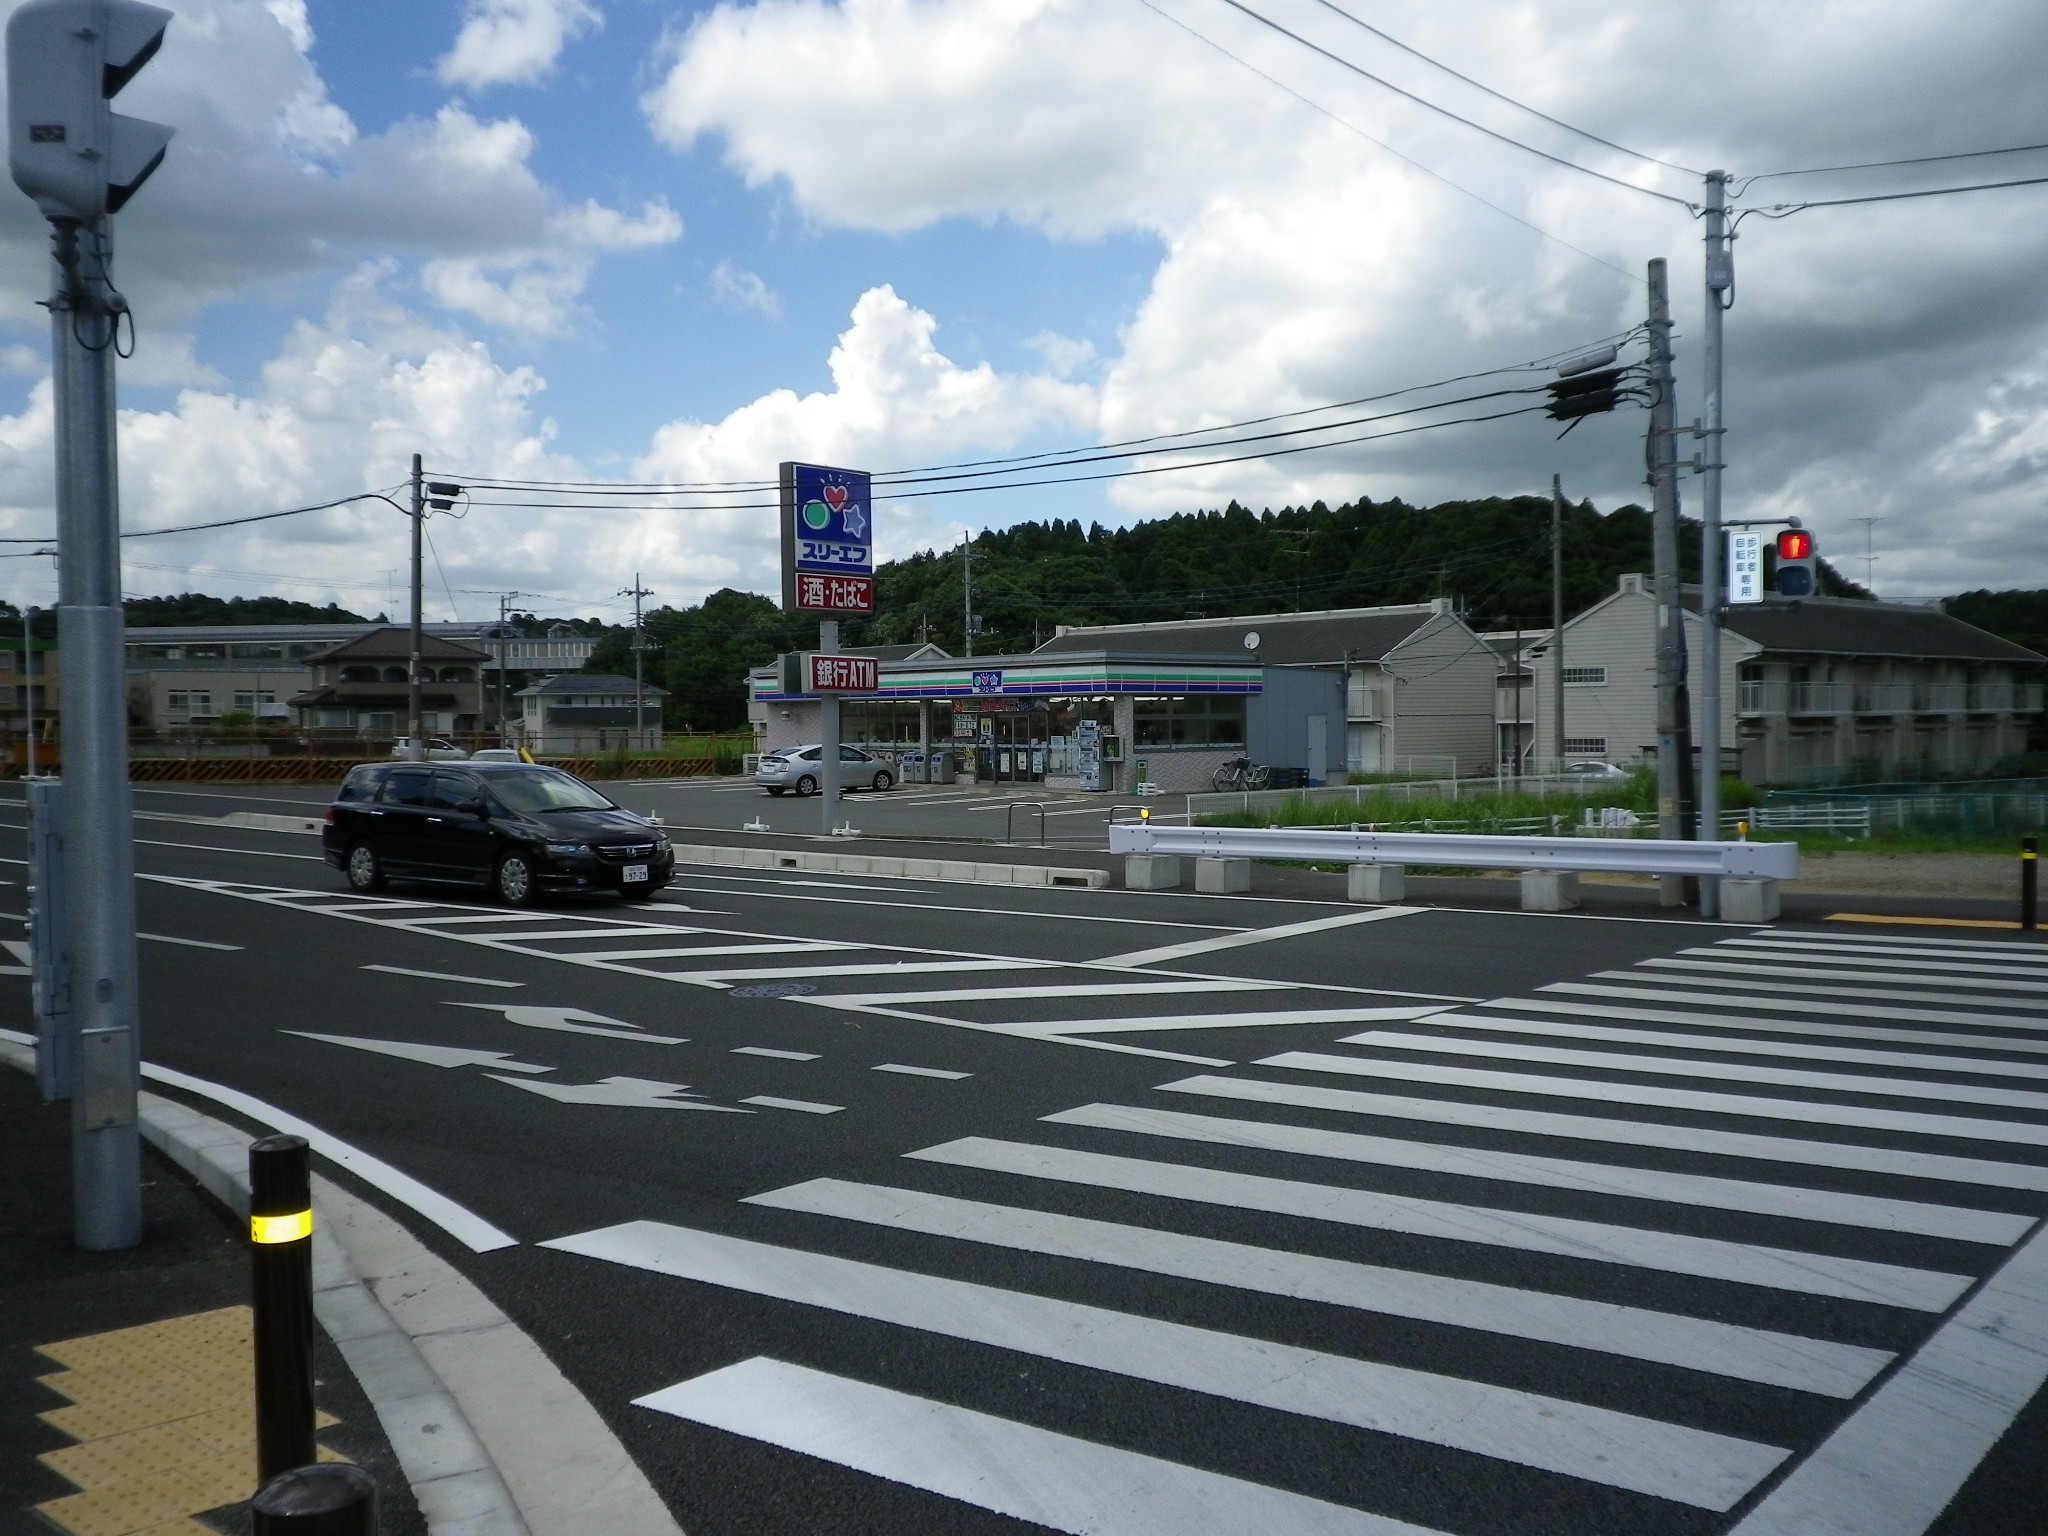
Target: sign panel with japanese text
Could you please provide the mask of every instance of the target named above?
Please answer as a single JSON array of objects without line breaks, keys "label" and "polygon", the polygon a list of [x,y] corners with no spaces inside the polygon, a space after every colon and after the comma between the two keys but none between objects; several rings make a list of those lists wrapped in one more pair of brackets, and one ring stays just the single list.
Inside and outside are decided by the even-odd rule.
[{"label": "sign panel with japanese text", "polygon": [[1727,601],[1730,605],[1757,604],[1765,600],[1763,566],[1763,533],[1747,530],[1731,530],[1727,535],[1726,571],[1727,577]]},{"label": "sign panel with japanese text", "polygon": [[879,663],[876,657],[841,653],[805,652],[806,691],[813,694],[844,693],[872,694],[879,689]]},{"label": "sign panel with japanese text", "polygon": [[858,615],[873,612],[871,478],[864,472],[784,461],[780,467],[780,517],[785,612]]}]

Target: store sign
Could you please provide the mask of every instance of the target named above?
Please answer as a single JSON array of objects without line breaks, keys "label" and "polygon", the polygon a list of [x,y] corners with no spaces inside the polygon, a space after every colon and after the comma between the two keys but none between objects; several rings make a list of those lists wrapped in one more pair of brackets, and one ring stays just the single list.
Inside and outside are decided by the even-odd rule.
[{"label": "store sign", "polygon": [[817,694],[857,693],[870,694],[879,691],[879,663],[876,657],[831,653],[809,652],[804,654],[806,692]]},{"label": "store sign", "polygon": [[780,515],[785,611],[831,616],[868,614],[874,610],[871,487],[868,473],[785,461],[780,467]]},{"label": "store sign", "polygon": [[1727,602],[1732,605],[1756,604],[1764,602],[1763,548],[1764,537],[1763,533],[1744,530],[1733,530],[1726,535]]},{"label": "store sign", "polygon": [[1001,694],[1003,685],[1003,673],[999,670],[974,671],[972,683],[974,693],[981,695]]}]

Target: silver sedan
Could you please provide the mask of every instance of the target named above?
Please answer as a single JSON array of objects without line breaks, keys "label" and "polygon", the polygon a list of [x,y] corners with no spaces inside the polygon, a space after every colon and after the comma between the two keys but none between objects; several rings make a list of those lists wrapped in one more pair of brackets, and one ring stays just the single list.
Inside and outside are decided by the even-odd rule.
[{"label": "silver sedan", "polygon": [[[816,794],[821,786],[822,747],[817,745],[783,749],[762,755],[755,774],[755,783],[777,797],[791,790],[800,797]],[[896,777],[892,763],[855,747],[843,745],[839,749],[839,781],[841,789],[871,789],[884,792],[895,785]]]}]

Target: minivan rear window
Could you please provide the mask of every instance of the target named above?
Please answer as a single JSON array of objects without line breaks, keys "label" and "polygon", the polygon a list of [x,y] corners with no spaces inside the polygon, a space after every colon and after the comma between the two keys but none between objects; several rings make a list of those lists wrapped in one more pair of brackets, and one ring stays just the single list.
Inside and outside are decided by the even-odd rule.
[{"label": "minivan rear window", "polygon": [[340,802],[359,802],[374,799],[380,782],[388,769],[385,765],[365,765],[352,770],[346,777],[335,798]]}]

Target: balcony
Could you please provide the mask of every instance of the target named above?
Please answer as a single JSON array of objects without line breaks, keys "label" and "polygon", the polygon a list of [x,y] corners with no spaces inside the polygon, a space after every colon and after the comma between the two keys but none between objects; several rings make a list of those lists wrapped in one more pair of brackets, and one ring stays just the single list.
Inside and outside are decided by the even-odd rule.
[{"label": "balcony", "polygon": [[1934,685],[1910,683],[1793,683],[1745,681],[1738,684],[1737,712],[1743,715],[1884,715],[1978,713],[2033,713],[2042,709],[2043,685],[2006,683],[1963,685]]},{"label": "balcony", "polygon": [[1381,720],[1381,690],[1352,680],[1346,687],[1346,718],[1351,721],[1371,722]]}]

